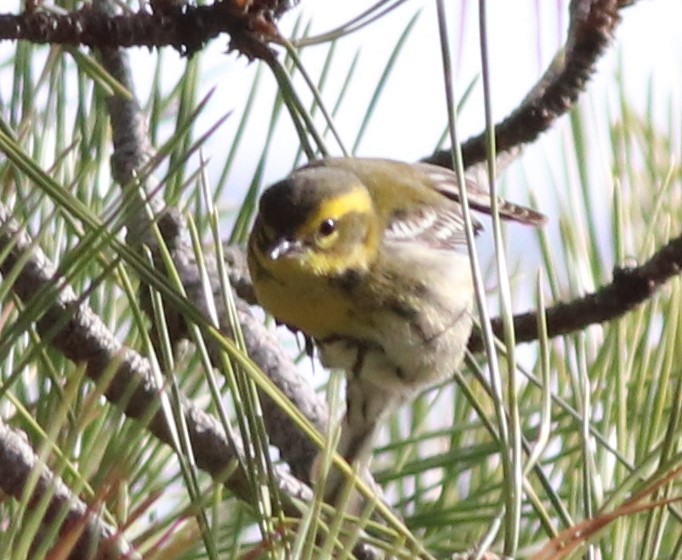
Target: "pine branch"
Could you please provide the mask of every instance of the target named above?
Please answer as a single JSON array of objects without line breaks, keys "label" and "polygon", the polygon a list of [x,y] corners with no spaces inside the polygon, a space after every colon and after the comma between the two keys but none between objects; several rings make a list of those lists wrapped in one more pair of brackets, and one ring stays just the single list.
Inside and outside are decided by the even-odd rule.
[{"label": "pine branch", "polygon": [[[547,333],[550,338],[582,330],[591,325],[611,321],[623,316],[655,295],[658,290],[673,278],[679,275],[682,268],[682,235],[670,241],[641,266],[626,268],[615,268],[612,282],[587,295],[565,303],[560,303],[546,309]],[[538,339],[537,320],[537,312],[530,312],[513,316],[516,342],[528,342]],[[468,349],[473,352],[481,351],[483,347],[479,332],[474,332],[469,340]],[[501,319],[497,318],[492,321],[495,334],[501,337],[503,328]]]},{"label": "pine branch", "polygon": [[75,560],[79,559],[96,558],[100,560],[111,560],[123,558],[130,560],[139,560],[143,557],[127,542],[116,528],[104,522],[97,511],[71,492],[70,488],[43,463],[33,450],[25,434],[8,426],[0,419],[0,489],[18,500],[23,499],[26,492],[30,492],[27,501],[29,509],[41,507],[42,502],[47,502],[42,521],[43,526],[47,527],[59,522],[60,552],[68,554],[68,558]]},{"label": "pine branch", "polygon": [[19,15],[9,14],[0,14],[0,40],[24,40],[39,44],[83,46],[99,49],[140,46],[155,47],[171,46],[184,55],[190,56],[203,48],[208,41],[225,32],[230,36],[230,50],[235,49],[251,59],[256,58],[264,59],[273,55],[266,43],[279,35],[274,21],[287,9],[289,3],[285,1],[252,1],[226,0],[207,5],[193,5],[180,2],[158,1],[153,3],[154,12],[142,10],[134,13],[114,14],[89,4],[65,14],[35,9],[29,9]]},{"label": "pine branch", "polygon": [[[326,431],[328,413],[326,405],[300,373],[292,361],[262,322],[255,319],[247,306],[238,302],[237,311],[248,354],[319,431]],[[107,100],[110,113],[114,144],[112,167],[113,174],[130,197],[139,198],[136,176],[150,156],[151,150],[141,109],[134,98],[114,95]],[[186,294],[194,306],[208,316],[206,299],[199,269],[192,248],[186,240],[187,232],[183,219],[175,209],[162,207],[162,202],[151,196],[152,206],[159,217],[159,228],[164,242],[170,253]],[[282,457],[301,480],[307,480],[317,449],[287,415],[269,397],[263,396],[262,403],[265,423],[271,441],[280,451]],[[141,201],[127,214],[128,242],[131,247],[138,247],[143,243],[151,250],[160,274],[167,274],[156,237],[151,234],[151,225],[143,204],[149,201]],[[127,55],[122,49],[107,49],[100,54],[103,66],[130,91],[135,91],[130,77]],[[220,295],[222,289],[215,260],[209,255],[205,256],[220,327],[229,337],[229,314]],[[173,310],[172,303],[167,302],[169,334],[173,344],[188,337],[186,319]],[[221,363],[219,356],[221,350],[211,338],[206,339],[214,365]],[[150,312],[147,287],[141,285],[141,301],[146,311]]]},{"label": "pine branch", "polygon": [[[164,389],[157,386],[147,359],[120,343],[88,305],[80,300],[70,286],[56,273],[56,269],[45,255],[11,217],[4,205],[0,204],[0,254],[7,254],[0,264],[0,273],[9,278],[17,274],[11,290],[25,303],[35,297],[41,297],[44,302],[42,315],[36,322],[37,331],[46,342],[76,364],[85,364],[88,377],[97,383],[111,377],[103,394],[130,418],[149,419],[147,427],[158,439],[172,445],[174,440],[165,415],[160,409],[160,392]],[[212,417],[189,402],[183,402],[182,411],[194,452],[197,465],[218,480],[223,481],[226,470],[245,453],[239,442],[233,448],[219,423]],[[276,486],[283,494],[304,499],[311,499],[310,490],[282,468],[275,468]],[[223,482],[234,494],[246,501],[250,501],[250,487],[247,477],[239,468]],[[13,269],[17,266],[22,268],[17,272]]]},{"label": "pine branch", "polygon": [[[544,74],[512,113],[495,126],[495,145],[497,155],[512,151],[520,153],[517,148],[533,141],[543,132],[549,129],[557,119],[569,111],[585,88],[595,70],[597,61],[605,53],[611,42],[620,20],[619,9],[635,3],[612,0],[574,0],[570,5],[570,20],[567,39]],[[466,168],[487,159],[487,142],[485,131],[461,144],[462,154]],[[449,148],[428,156],[424,161],[452,168],[452,153]]]}]

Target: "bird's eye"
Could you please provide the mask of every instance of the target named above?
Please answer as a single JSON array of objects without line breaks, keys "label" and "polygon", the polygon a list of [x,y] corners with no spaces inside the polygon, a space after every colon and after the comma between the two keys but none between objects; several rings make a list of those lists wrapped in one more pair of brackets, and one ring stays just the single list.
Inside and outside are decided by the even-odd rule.
[{"label": "bird's eye", "polygon": [[337,227],[337,222],[330,218],[323,220],[318,229],[318,235],[321,237],[327,237],[335,232]]}]

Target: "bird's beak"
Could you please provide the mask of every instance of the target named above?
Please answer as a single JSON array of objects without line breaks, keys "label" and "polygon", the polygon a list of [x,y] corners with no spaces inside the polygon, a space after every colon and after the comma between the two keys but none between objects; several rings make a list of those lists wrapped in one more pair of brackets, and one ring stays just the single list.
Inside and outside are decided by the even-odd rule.
[{"label": "bird's beak", "polygon": [[294,241],[286,239],[279,240],[269,249],[268,254],[269,258],[274,261],[284,258],[290,257],[300,252],[302,248],[302,245],[300,241]]}]

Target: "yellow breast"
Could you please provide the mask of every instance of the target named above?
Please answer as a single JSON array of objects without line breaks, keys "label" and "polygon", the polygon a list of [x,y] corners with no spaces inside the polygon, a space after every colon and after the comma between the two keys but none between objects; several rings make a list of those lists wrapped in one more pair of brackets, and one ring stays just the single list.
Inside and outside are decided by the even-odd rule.
[{"label": "yellow breast", "polygon": [[301,271],[299,267],[289,261],[269,262],[269,270],[264,269],[255,256],[249,255],[250,267],[252,272],[254,289],[259,303],[277,320],[291,327],[295,327],[314,339],[321,339],[334,335],[354,335],[352,308],[346,294],[330,283],[329,279],[322,276],[311,275],[309,271]]}]

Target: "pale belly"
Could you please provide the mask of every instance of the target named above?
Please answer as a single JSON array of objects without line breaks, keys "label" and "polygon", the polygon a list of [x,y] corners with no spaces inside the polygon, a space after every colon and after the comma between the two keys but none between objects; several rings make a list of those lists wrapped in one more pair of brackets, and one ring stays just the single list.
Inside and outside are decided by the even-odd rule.
[{"label": "pale belly", "polygon": [[[434,384],[452,375],[461,364],[473,321],[469,302],[453,312],[450,324],[445,326],[438,334],[426,339],[411,321],[387,314],[375,329],[370,341],[351,338],[337,337],[317,341],[322,363],[327,367],[346,370],[348,377],[359,378],[383,391],[395,393],[401,401],[409,398],[417,391],[429,385]],[[383,322],[386,328],[381,328]]]}]

